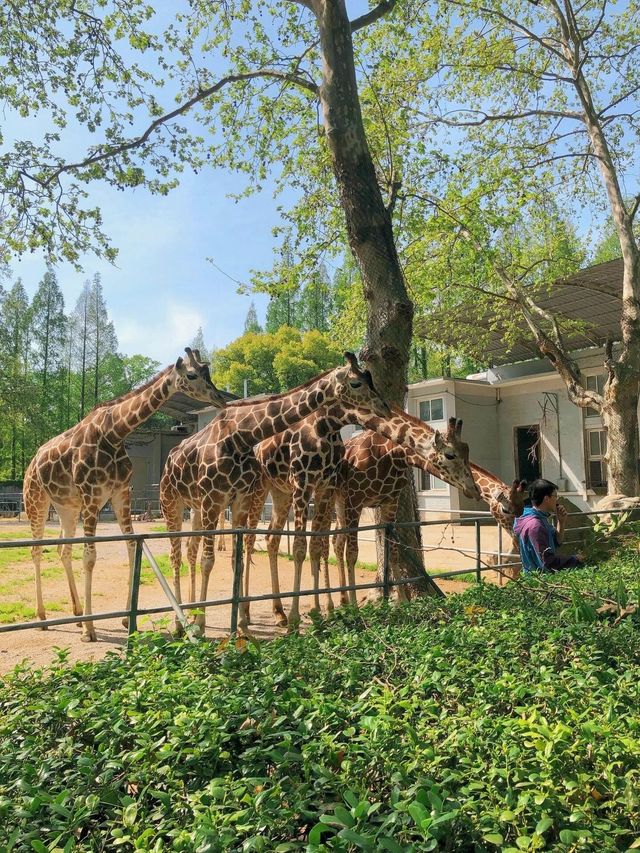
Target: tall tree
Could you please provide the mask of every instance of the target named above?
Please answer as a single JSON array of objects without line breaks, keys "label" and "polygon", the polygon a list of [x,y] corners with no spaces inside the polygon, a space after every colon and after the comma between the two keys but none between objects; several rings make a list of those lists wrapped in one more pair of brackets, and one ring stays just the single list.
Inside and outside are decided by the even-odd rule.
[{"label": "tall tree", "polygon": [[53,268],[49,266],[34,296],[31,307],[31,367],[39,381],[41,391],[38,403],[40,442],[61,430],[61,402],[64,398],[65,392],[64,352],[67,333],[67,324],[64,312],[64,299]]},{"label": "tall tree", "polygon": [[29,301],[22,281],[18,279],[6,295],[2,302],[2,320],[0,327],[2,337],[0,341],[2,368],[0,375],[1,388],[0,393],[5,411],[4,426],[6,430],[6,441],[3,454],[3,469],[13,481],[22,476],[26,466],[26,456],[29,439],[27,433],[31,422],[30,415],[34,402],[34,390],[28,369],[29,343],[31,316]]},{"label": "tall tree", "polygon": [[104,396],[101,384],[102,360],[117,353],[118,344],[113,323],[109,318],[100,277],[97,273],[92,281],[86,280],[69,321],[70,333],[74,350],[74,369],[78,376],[79,393],[78,410],[80,418]]},{"label": "tall tree", "polygon": [[263,331],[258,320],[257,313],[254,302],[252,301],[248,310],[244,326],[244,333],[248,332],[259,333]]},{"label": "tall tree", "polygon": [[[541,354],[548,358],[564,381],[574,404],[599,410],[608,433],[609,493],[638,494],[637,410],[640,391],[640,248],[633,227],[640,204],[637,174],[637,116],[640,87],[640,10],[635,0],[617,8],[595,0],[579,4],[549,0],[536,3],[490,0],[480,5],[469,0],[439,3],[437,21],[422,19],[422,34],[433,49],[412,57],[413,80],[438,77],[440,86],[432,89],[427,103],[418,96],[419,110],[412,115],[425,132],[448,142],[428,164],[423,160],[427,198],[439,214],[456,223],[456,234],[478,250],[500,281],[502,303],[520,312]],[[516,213],[524,201],[530,208],[550,195],[561,205],[567,198],[591,211],[609,211],[624,265],[618,346],[606,343],[604,362],[606,381],[602,395],[589,389],[567,345],[560,320],[542,309],[522,278],[510,274],[504,251],[495,254],[491,235],[496,212],[504,234],[505,194]],[[443,199],[434,186],[433,174],[455,179],[459,190],[462,170],[468,178],[461,197]],[[476,223],[482,212],[482,228],[468,227],[469,217]],[[395,68],[394,80],[407,69]]]},{"label": "tall tree", "polygon": [[211,357],[210,351],[205,344],[202,327],[200,325],[190,345],[193,350],[199,351],[202,360],[208,362],[210,361]]},{"label": "tall tree", "polygon": [[314,329],[321,332],[328,332],[330,319],[333,309],[333,299],[332,284],[325,265],[321,264],[312,272],[308,282],[302,287],[298,305],[300,327],[306,330]]},{"label": "tall tree", "polygon": [[[72,259],[90,243],[105,251],[98,213],[82,202],[83,182],[99,179],[120,186],[145,186],[164,193],[173,185],[172,166],[182,170],[185,160],[199,168],[205,162],[242,169],[257,188],[274,163],[277,188],[294,184],[304,200],[291,214],[303,241],[317,243],[311,208],[333,210],[328,245],[346,240],[360,268],[367,314],[366,339],[362,354],[381,393],[394,403],[403,403],[412,334],[413,309],[398,256],[392,223],[396,192],[395,175],[377,169],[366,135],[358,87],[354,41],[363,46],[378,29],[405,30],[423,4],[417,0],[384,0],[351,20],[344,0],[232,0],[211,3],[195,2],[160,35],[150,6],[131,0],[105,10],[101,4],[90,5],[92,15],[72,4],[56,4],[56,15],[44,0],[30,3],[32,50],[22,62],[11,45],[20,37],[20,22],[10,18],[3,39],[18,64],[2,73],[10,76],[20,69],[20,87],[5,87],[11,106],[27,110],[48,106],[62,127],[68,118],[58,80],[65,80],[64,94],[73,104],[74,119],[93,132],[104,127],[104,141],[94,141],[86,156],[73,163],[60,160],[52,135],[37,143],[19,144],[5,156],[7,203],[11,211],[12,246],[21,251],[31,233],[37,242]],[[189,113],[216,134],[190,132],[179,119]],[[157,74],[171,76],[171,106],[164,109]],[[155,69],[141,68],[130,56],[137,50],[158,58]],[[146,108],[149,122],[137,135],[127,136],[133,111],[141,128]],[[101,85],[104,78],[115,81],[114,92],[107,99]],[[405,520],[412,515],[408,490],[400,515]],[[127,44],[127,55],[119,54],[110,33]],[[48,76],[41,75],[43,65],[51,69]]]}]

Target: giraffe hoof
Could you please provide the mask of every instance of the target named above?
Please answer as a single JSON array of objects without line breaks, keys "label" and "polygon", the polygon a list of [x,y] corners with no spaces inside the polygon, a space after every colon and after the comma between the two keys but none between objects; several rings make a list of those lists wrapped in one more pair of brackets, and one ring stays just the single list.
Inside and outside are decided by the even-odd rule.
[{"label": "giraffe hoof", "polygon": [[300,625],[300,621],[299,617],[293,620],[290,618],[288,622],[287,629],[289,634],[295,634],[299,632]]},{"label": "giraffe hoof", "polygon": [[334,611],[335,607],[333,601],[329,601],[327,604],[327,611],[328,613],[332,613]]},{"label": "giraffe hoof", "polygon": [[128,629],[129,625],[129,621],[128,617],[124,617],[121,621],[123,627]]},{"label": "giraffe hoof", "polygon": [[95,632],[91,633],[81,634],[81,642],[86,643],[88,643],[97,642],[97,638]]},{"label": "giraffe hoof", "polygon": [[281,627],[287,627],[288,623],[287,616],[283,613],[274,613],[275,622],[276,626]]}]

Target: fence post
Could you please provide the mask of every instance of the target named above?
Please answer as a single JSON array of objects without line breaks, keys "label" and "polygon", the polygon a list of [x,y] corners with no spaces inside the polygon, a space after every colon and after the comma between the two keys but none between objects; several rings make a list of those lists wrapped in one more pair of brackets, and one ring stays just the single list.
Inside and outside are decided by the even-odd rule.
[{"label": "fence post", "polygon": [[135,539],[135,550],[133,568],[131,580],[131,590],[129,606],[128,632],[130,636],[137,631],[137,616],[141,568],[143,549],[143,539],[140,537]]},{"label": "fence post", "polygon": [[233,635],[237,633],[239,601],[238,600],[242,593],[243,559],[243,533],[234,533],[234,550],[233,580],[232,597],[231,618],[230,633]]},{"label": "fence post", "polygon": [[498,526],[498,565],[502,567],[503,559],[503,553],[502,555],[503,548],[502,527],[499,523]]},{"label": "fence post", "polygon": [[476,556],[476,582],[480,584],[482,580],[481,571],[481,547],[480,524],[479,520],[475,520]]},{"label": "fence post", "polygon": [[391,541],[394,526],[393,523],[386,523],[384,530],[384,549],[383,572],[383,598],[388,601],[390,594],[390,563]]}]

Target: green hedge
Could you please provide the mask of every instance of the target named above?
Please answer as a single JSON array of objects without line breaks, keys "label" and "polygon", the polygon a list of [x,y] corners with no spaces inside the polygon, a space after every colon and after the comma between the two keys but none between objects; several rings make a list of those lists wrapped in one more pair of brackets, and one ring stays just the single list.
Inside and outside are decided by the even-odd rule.
[{"label": "green hedge", "polygon": [[17,670],[0,690],[0,850],[151,850],[210,851],[369,850],[373,851],[624,850],[640,846],[640,625],[634,613],[614,624],[616,614],[600,615],[584,590],[615,598],[622,606],[637,600],[639,553],[631,548],[602,568],[579,570],[550,579],[565,586],[560,597],[537,579],[499,589],[486,585],[445,601],[424,600],[403,607],[371,606],[359,611],[342,611],[304,634],[262,644],[190,644],[143,636],[127,658],[67,666],[63,658],[48,671]]}]

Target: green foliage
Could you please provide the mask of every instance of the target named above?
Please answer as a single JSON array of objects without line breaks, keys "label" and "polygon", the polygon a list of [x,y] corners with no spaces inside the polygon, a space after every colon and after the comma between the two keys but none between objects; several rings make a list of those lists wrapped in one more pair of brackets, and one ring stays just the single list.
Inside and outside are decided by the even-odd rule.
[{"label": "green foliage", "polygon": [[[64,651],[48,670],[18,668],[0,692],[0,844],[6,849],[89,849],[314,851],[539,850],[628,850],[640,835],[640,743],[637,720],[640,649],[636,614],[616,623],[605,617],[586,619],[576,606],[595,595],[614,597],[637,587],[637,549],[633,547],[601,567],[524,580],[502,590],[485,584],[445,601],[426,599],[402,607],[376,606],[338,611],[328,624],[320,619],[306,635],[285,637],[263,645],[252,641],[189,644],[141,634],[126,658],[114,655],[98,663],[65,664]],[[573,587],[575,599],[553,591]]]},{"label": "green foliage", "polygon": [[[20,490],[20,480],[30,459],[42,443],[71,426],[97,401],[116,397],[149,380],[158,371],[158,362],[141,355],[125,356],[117,353],[117,338],[108,314],[99,276],[87,282],[71,316],[65,316],[63,299],[53,268],[48,267],[31,303],[20,279],[6,292],[0,287],[0,469],[0,477],[14,481]],[[168,419],[159,413],[145,425],[149,427],[166,425]]]},{"label": "green foliage", "polygon": [[250,395],[261,393],[279,393],[303,383],[315,375],[342,363],[342,350],[335,345],[329,336],[317,331],[302,332],[292,327],[282,326],[274,333],[247,333],[216,352],[214,378],[217,385],[242,396],[244,392],[244,380],[248,379],[248,390]]}]

